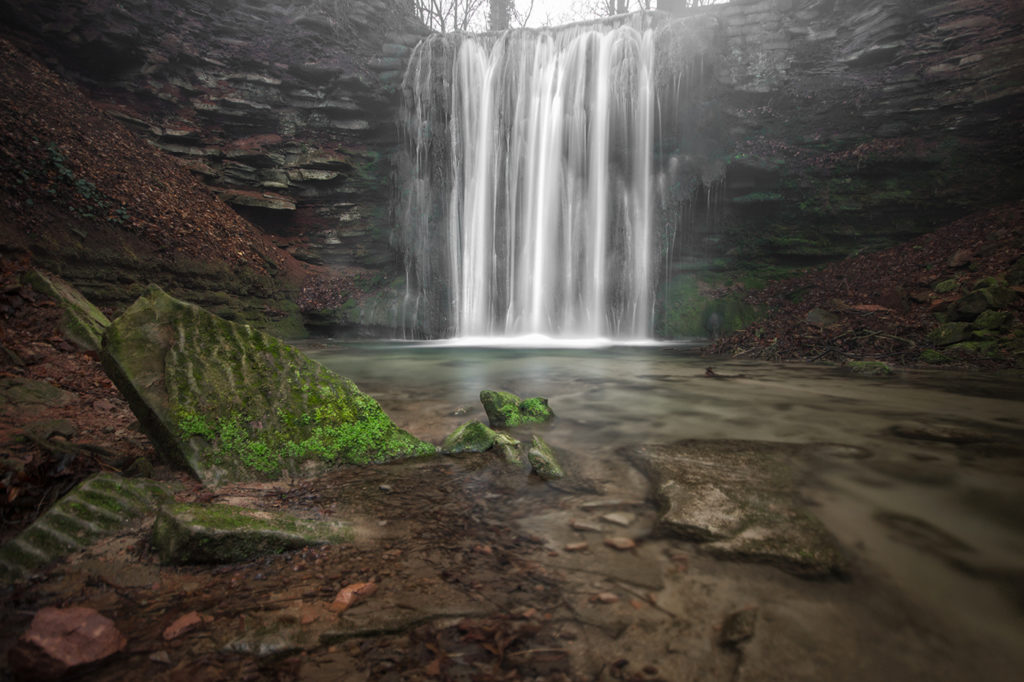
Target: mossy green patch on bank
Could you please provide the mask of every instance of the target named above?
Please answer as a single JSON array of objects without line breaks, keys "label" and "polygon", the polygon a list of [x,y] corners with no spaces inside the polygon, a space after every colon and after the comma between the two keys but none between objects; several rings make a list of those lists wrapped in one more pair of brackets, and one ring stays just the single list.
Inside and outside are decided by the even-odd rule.
[{"label": "mossy green patch on bank", "polygon": [[402,457],[434,454],[434,447],[397,428],[374,399],[361,392],[351,380],[338,376],[272,336],[249,327],[224,320],[196,306],[172,298],[154,286],[111,325],[105,336],[102,362],[166,458],[193,471],[204,482],[215,485],[232,480],[276,477],[287,471],[293,475],[312,475],[326,466],[342,463],[364,464]]}]

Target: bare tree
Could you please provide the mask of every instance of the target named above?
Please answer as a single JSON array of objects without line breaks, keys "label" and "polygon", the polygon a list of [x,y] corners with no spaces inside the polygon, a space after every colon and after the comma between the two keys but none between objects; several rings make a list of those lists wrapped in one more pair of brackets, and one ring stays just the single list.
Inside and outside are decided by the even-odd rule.
[{"label": "bare tree", "polygon": [[488,0],[413,0],[414,11],[427,26],[439,32],[466,31],[472,29],[483,30],[483,14],[482,9]]}]

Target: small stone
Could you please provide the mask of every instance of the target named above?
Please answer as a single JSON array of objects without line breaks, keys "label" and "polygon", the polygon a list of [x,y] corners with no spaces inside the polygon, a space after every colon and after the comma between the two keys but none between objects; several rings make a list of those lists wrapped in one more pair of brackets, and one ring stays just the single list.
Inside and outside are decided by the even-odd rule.
[{"label": "small stone", "polygon": [[565,545],[565,550],[568,552],[579,552],[588,549],[589,545],[586,541],[579,542],[569,543]]},{"label": "small stone", "polygon": [[967,266],[973,258],[973,255],[971,251],[966,249],[962,249],[957,251],[948,259],[947,264],[949,267],[956,268],[961,268]]},{"label": "small stone", "polygon": [[393,492],[394,490],[393,486],[392,486],[388,484],[381,484],[378,489],[382,491],[383,492],[389,494]]},{"label": "small stone", "polygon": [[614,549],[623,551],[632,549],[636,547],[635,541],[626,537],[617,536],[615,537],[608,537],[604,539],[604,544]]},{"label": "small stone", "polygon": [[636,518],[635,514],[627,512],[613,512],[601,516],[601,520],[625,527],[632,525]]},{"label": "small stone", "polygon": [[719,641],[722,646],[732,647],[754,637],[758,610],[755,606],[737,611],[727,616],[722,626]]},{"label": "small stone", "polygon": [[575,530],[585,532],[601,532],[602,528],[597,524],[585,521],[581,521],[573,519],[570,523],[571,527]]},{"label": "small stone", "polygon": [[111,620],[92,608],[82,607],[59,608],[45,607],[36,613],[28,629],[8,653],[8,664],[17,677],[28,679],[54,679],[62,676],[73,668],[102,660],[122,650],[128,642]]},{"label": "small stone", "polygon": [[602,592],[598,594],[593,596],[590,600],[598,603],[607,604],[615,603],[619,601],[619,597],[613,593],[609,592]]},{"label": "small stone", "polygon": [[165,665],[171,665],[171,660],[170,656],[168,652],[163,650],[152,653],[149,657],[149,660],[153,662],[158,663]]},{"label": "small stone", "polygon": [[594,500],[585,502],[580,505],[580,509],[590,511],[604,509],[618,509],[643,506],[644,502],[641,500],[634,500],[611,498],[606,499]]}]

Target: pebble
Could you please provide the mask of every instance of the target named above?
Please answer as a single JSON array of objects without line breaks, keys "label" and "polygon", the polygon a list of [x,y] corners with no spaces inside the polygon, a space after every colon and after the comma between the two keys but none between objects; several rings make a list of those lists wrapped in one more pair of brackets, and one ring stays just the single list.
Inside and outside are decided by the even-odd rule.
[{"label": "pebble", "polygon": [[603,592],[593,596],[591,600],[599,603],[608,604],[615,603],[619,601],[619,597],[613,593],[609,592]]},{"label": "pebble", "polygon": [[573,520],[569,523],[574,530],[580,531],[597,532],[601,532],[602,528],[597,524],[585,521]]},{"label": "pebble", "polygon": [[626,527],[630,526],[636,519],[636,515],[629,512],[612,512],[601,516],[601,520],[621,526]]},{"label": "pebble", "polygon": [[580,542],[569,543],[565,545],[565,550],[568,552],[577,552],[586,550],[590,545],[586,541]]},{"label": "pebble", "polygon": [[638,507],[643,505],[643,501],[635,500],[627,500],[612,498],[585,502],[580,505],[581,510],[615,509],[625,507]]},{"label": "pebble", "polygon": [[635,541],[626,537],[608,537],[604,539],[604,544],[617,550],[623,550],[621,551],[632,549],[636,547]]}]

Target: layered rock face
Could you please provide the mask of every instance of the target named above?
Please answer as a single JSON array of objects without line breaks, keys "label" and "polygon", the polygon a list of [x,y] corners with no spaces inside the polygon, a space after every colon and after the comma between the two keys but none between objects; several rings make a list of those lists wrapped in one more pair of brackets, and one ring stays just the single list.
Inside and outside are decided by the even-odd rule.
[{"label": "layered rock face", "polygon": [[8,0],[0,4],[0,15],[31,50],[50,56],[49,62],[81,84],[113,114],[202,178],[221,198],[303,260],[337,266],[377,266],[388,262],[387,245],[390,174],[388,155],[394,138],[395,87],[401,80],[407,55],[424,30],[412,17],[408,3],[379,0],[318,0],[291,4],[260,0],[228,0],[224,2],[113,0],[34,1]]},{"label": "layered rock face", "polygon": [[[984,207],[1018,198],[1024,190],[1019,160],[1024,154],[1024,43],[1018,36],[1024,9],[1016,0],[737,0],[693,10],[663,0],[659,6],[688,19],[660,32],[657,60],[660,138],[652,155],[663,197],[656,212],[668,278],[654,331],[665,336],[701,334],[708,312],[695,279],[712,270],[808,265],[890,245]],[[0,0],[0,16],[6,33],[70,77],[159,149],[172,155],[295,256],[359,278],[363,289],[382,289],[378,313],[360,321],[380,329],[394,323],[386,283],[397,281],[392,198],[403,187],[395,180],[390,157],[397,144],[398,89],[408,55],[425,30],[412,15],[410,3],[379,0],[316,0],[292,4],[263,0],[228,0],[218,3],[123,0]],[[323,325],[357,321],[361,314],[339,309],[323,316]],[[730,332],[742,315],[728,315],[720,331]]]},{"label": "layered rock face", "polygon": [[[1019,38],[1024,6],[1012,0],[906,0],[735,0],[700,10],[700,17],[713,21],[718,57],[699,74],[681,74],[690,85],[689,100],[676,106],[674,124],[680,123],[659,151],[678,156],[682,189],[669,218],[678,220],[677,259],[690,255],[764,260],[784,265],[813,263],[887,245],[941,225],[974,210],[1018,198],[1024,186],[1019,164],[1024,145],[1024,42]],[[699,204],[692,227],[683,224],[692,213],[680,209],[696,185],[712,196],[707,217]]]}]

